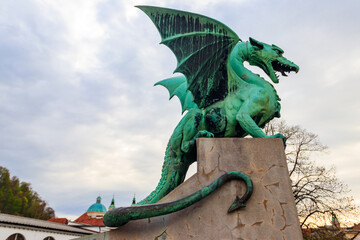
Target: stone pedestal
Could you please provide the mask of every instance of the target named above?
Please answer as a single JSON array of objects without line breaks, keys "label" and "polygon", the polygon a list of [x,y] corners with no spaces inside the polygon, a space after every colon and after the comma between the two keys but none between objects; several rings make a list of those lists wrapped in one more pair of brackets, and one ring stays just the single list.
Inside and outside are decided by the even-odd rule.
[{"label": "stone pedestal", "polygon": [[198,172],[164,198],[161,202],[173,201],[186,196],[206,186],[223,174],[230,171],[238,171],[246,173],[252,180],[254,184],[254,191],[245,208],[229,214],[227,210],[237,195],[241,197],[245,190],[245,186],[242,182],[234,181],[229,182],[206,198],[188,208],[172,214],[146,219],[133,221],[119,228],[102,235],[100,239],[114,240],[155,239],[182,239],[214,240],[227,239],[259,240],[263,239],[278,240],[300,240],[302,237],[289,178],[282,141],[278,139],[245,139],[233,138],[213,139],[197,139],[197,158]]}]

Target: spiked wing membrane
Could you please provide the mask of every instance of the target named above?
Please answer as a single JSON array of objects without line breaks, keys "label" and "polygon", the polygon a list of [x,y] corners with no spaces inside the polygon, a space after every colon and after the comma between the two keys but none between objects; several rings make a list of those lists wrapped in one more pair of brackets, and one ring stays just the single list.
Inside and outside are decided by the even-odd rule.
[{"label": "spiked wing membrane", "polygon": [[215,20],[208,17],[192,13],[170,9],[148,6],[136,6],[147,14],[156,26],[162,38],[161,42],[170,48],[177,58],[177,67],[174,72],[179,72],[185,74],[187,81],[187,89],[191,91],[195,102],[200,108],[204,108],[216,102],[225,98],[228,92],[228,84],[227,63],[228,57],[232,49],[240,39],[234,32],[225,25]]},{"label": "spiked wing membrane", "polygon": [[155,82],[155,86],[159,85],[163,86],[168,89],[170,95],[170,99],[174,96],[178,97],[181,103],[182,111],[182,113],[187,110],[197,107],[195,103],[194,104],[193,96],[190,91],[187,90],[187,84],[186,77],[182,75],[183,76],[179,76],[163,80],[156,83]]}]

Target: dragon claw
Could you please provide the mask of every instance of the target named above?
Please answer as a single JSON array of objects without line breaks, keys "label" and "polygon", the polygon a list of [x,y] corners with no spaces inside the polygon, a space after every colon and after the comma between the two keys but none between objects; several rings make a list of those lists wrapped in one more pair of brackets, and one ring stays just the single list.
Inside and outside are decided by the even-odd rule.
[{"label": "dragon claw", "polygon": [[269,137],[272,138],[281,138],[283,140],[284,148],[286,148],[286,142],[287,138],[281,134],[280,133],[276,133],[278,134],[275,134]]},{"label": "dragon claw", "polygon": [[198,137],[200,137],[213,138],[214,136],[214,134],[208,131],[204,130],[198,132]]}]

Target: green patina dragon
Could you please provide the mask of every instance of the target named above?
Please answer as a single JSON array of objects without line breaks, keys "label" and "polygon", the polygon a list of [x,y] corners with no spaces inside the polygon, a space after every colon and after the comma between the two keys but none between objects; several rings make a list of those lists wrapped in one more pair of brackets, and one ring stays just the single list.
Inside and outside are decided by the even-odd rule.
[{"label": "green patina dragon", "polygon": [[111,210],[102,219],[107,226],[120,226],[131,220],[156,216],[180,210],[201,199],[228,180],[235,179],[244,180],[248,189],[242,198],[237,197],[229,212],[233,211],[243,206],[252,193],[252,184],[250,178],[241,172],[231,172],[224,175],[212,184],[188,197],[172,203],[154,204],[183,182],[189,167],[196,159],[196,139],[200,137],[243,137],[247,135],[257,138],[281,138],[285,141],[285,137],[280,134],[268,136],[261,129],[271,120],[276,117],[280,117],[280,99],[273,86],[263,78],[244,67],[244,61],[261,68],[275,84],[279,82],[278,75],[274,72],[280,72],[283,76],[292,71],[298,72],[299,67],[281,55],[285,52],[279,47],[260,42],[252,38],[243,43],[234,32],[222,23],[208,17],[192,13],[170,9],[148,6],[137,6],[149,16],[159,31],[162,39],[161,43],[169,47],[175,55],[178,63],[174,72],[182,73],[183,75],[164,80],[154,84],[166,87],[170,94],[170,99],[176,95],[180,100],[183,112],[187,112],[175,129],[170,139],[166,150],[161,179],[155,190],[147,197],[135,206]]}]

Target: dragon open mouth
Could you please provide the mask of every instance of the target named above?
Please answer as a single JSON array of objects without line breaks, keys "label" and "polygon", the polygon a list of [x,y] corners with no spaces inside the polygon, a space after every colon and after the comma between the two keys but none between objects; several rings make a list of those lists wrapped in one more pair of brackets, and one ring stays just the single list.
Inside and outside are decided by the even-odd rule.
[{"label": "dragon open mouth", "polygon": [[292,71],[298,72],[298,68],[294,66],[292,66],[285,64],[281,63],[277,60],[273,60],[275,61],[272,61],[272,66],[275,71],[282,72],[280,73],[284,76],[288,76],[287,75],[286,73],[290,73]]},{"label": "dragon open mouth", "polygon": [[299,67],[295,64],[287,60],[285,61],[273,60],[271,63],[271,65],[274,71],[274,76],[276,77],[276,80],[272,78],[272,79],[276,84],[279,80],[279,75],[275,73],[276,72],[280,72],[282,76],[286,76],[292,71],[297,73],[299,71]]},{"label": "dragon open mouth", "polygon": [[279,75],[274,72],[280,72],[282,76],[283,76],[287,77],[287,73],[288,74],[291,72],[296,72],[296,74],[299,70],[299,67],[295,64],[286,59],[283,58],[282,61],[280,61],[276,59],[271,62],[271,66],[273,70],[272,72],[270,67],[268,76],[269,75],[271,79],[274,83],[278,83],[279,81]]}]

